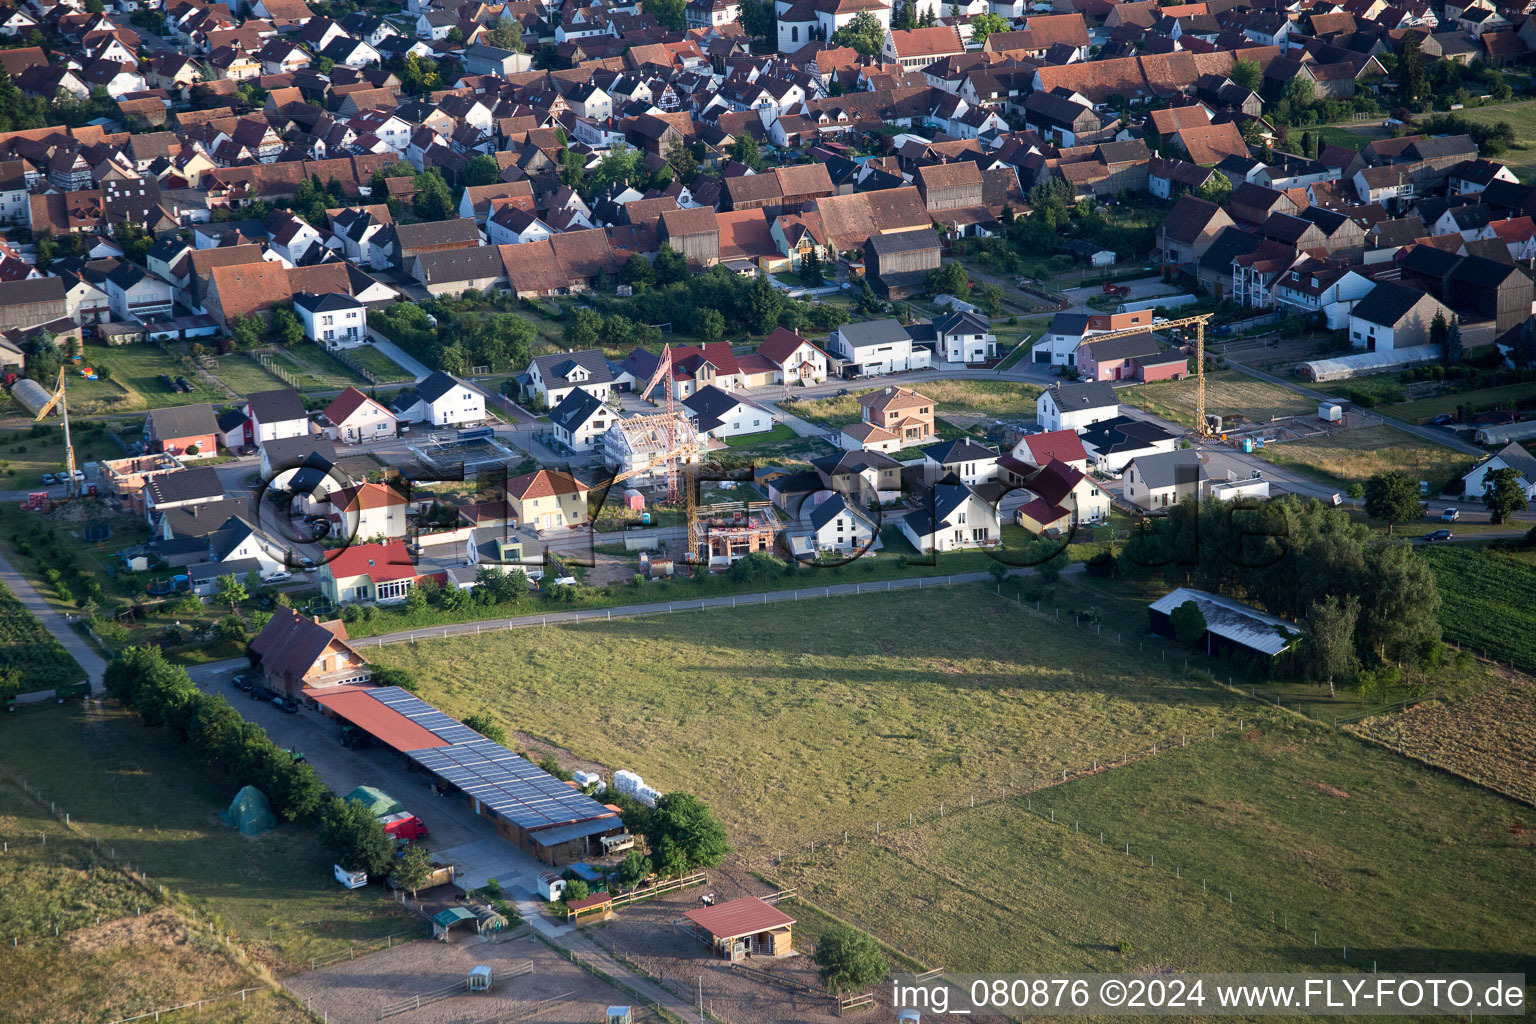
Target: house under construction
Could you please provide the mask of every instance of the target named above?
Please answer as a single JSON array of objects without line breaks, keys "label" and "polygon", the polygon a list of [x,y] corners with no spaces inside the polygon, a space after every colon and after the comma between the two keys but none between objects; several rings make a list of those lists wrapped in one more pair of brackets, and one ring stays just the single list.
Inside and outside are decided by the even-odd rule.
[{"label": "house under construction", "polygon": [[708,548],[708,565],[713,570],[720,570],[740,559],[758,551],[772,551],[781,524],[771,504],[766,502],[734,503],[700,507],[697,512],[704,545]]},{"label": "house under construction", "polygon": [[[700,439],[693,421],[679,412],[670,418],[663,412],[636,415],[616,421],[603,436],[602,452],[605,463],[617,475],[629,474],[627,486],[639,488],[662,486],[666,484],[669,463],[698,462]],[[693,447],[694,451],[682,456],[673,454],[670,459],[665,457],[683,447]]]}]

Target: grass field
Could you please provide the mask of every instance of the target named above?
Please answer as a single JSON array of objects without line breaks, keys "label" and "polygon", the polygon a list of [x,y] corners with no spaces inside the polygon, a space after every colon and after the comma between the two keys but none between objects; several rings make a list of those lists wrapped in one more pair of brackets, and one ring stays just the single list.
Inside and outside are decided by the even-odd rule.
[{"label": "grass field", "polygon": [[298,378],[300,390],[340,389],[349,386],[368,387],[366,379],[313,342],[306,341],[298,345],[279,351],[272,356],[275,363]]},{"label": "grass field", "polygon": [[215,914],[254,957],[280,970],[360,941],[418,926],[375,888],[351,891],[339,887],[310,827],[287,824],[261,837],[247,838],[221,823],[216,813],[226,808],[238,787],[187,765],[186,754],[126,711],[49,703],[27,707],[0,720],[0,763],[70,812],[76,824],[154,882],[185,894],[196,911]]},{"label": "grass field", "polygon": [[1016,971],[1023,954],[1035,970],[1139,971],[1368,969],[1525,971],[1536,968],[1536,869],[1527,850],[1530,810],[1356,740],[1277,715],[1255,721],[1243,735],[1197,744],[1058,786],[1003,806],[953,813],[939,823],[894,831],[878,845],[853,842],[789,860],[775,873],[829,910],[946,969]]},{"label": "grass field", "polygon": [[[510,729],[528,732],[585,760],[637,771],[660,790],[695,790],[716,807],[738,845],[750,848],[894,820],[938,800],[1027,782],[1031,776],[1084,766],[1156,738],[1236,721],[1239,697],[1205,683],[1178,678],[1162,662],[1138,661],[1112,642],[1084,643],[1084,636],[977,587],[820,600],[810,610],[788,604],[695,613],[684,619],[619,621],[379,648],[376,660],[409,669],[422,682],[422,696],[455,716],[485,710]],[[1131,645],[1146,630],[1144,619],[1104,630],[1124,629]],[[550,716],[539,709],[568,706],[572,713]]]},{"label": "grass field", "polygon": [[1369,718],[1349,727],[1429,762],[1491,784],[1526,801],[1536,801],[1536,685],[1529,677],[1515,676],[1508,684],[1452,701],[1423,703],[1400,713]]},{"label": "grass field", "polygon": [[[106,365],[112,378],[111,382],[83,382],[81,386],[122,385],[133,399],[126,409],[167,407],[208,402],[216,406],[231,401],[228,395],[210,386],[198,375],[190,371],[158,345],[138,344],[111,346],[86,344],[84,362],[96,367]],[[192,388],[190,393],[174,393],[156,379],[162,374],[185,377]]]},{"label": "grass field", "polygon": [[[1002,419],[1034,418],[1035,400],[1043,389],[1035,385],[1021,383],[962,379],[915,383],[910,387],[934,401],[936,413],[942,418],[967,414]],[[793,414],[810,422],[831,427],[841,426],[860,421],[862,413],[857,398],[880,388],[864,388],[850,394],[796,403],[791,410]]]},{"label": "grass field", "polygon": [[1517,402],[1531,398],[1536,392],[1536,381],[1437,396],[1385,407],[1381,411],[1391,416],[1413,423],[1423,423],[1440,414],[1454,414],[1460,405],[1470,405],[1479,410],[1495,408],[1514,408]]},{"label": "grass field", "polygon": [[[0,431],[0,479],[6,487],[21,489],[41,486],[41,478],[44,473],[63,471],[65,464],[65,452],[62,427],[56,419],[48,422],[42,434],[33,433],[33,429]],[[74,447],[77,469],[87,462],[124,457],[125,449],[108,434],[105,424],[100,422],[79,423],[71,419],[71,442]],[[127,435],[132,439],[139,431],[139,425],[127,429]]]},{"label": "grass field", "polygon": [[0,997],[9,1020],[46,1024],[111,1019],[255,987],[245,1001],[219,1005],[216,1019],[251,1024],[293,1024],[310,1019],[295,1003],[269,990],[252,964],[209,932],[207,915],[197,918],[172,894],[168,900],[131,878],[109,856],[56,819],[8,780],[0,777],[0,832],[9,848],[0,861],[0,934],[19,941],[6,943],[7,970],[0,971]]},{"label": "grass field", "polygon": [[228,386],[241,395],[284,388],[288,387],[287,383],[267,371],[253,357],[243,354],[229,354],[218,357],[216,366],[211,368],[211,372]]},{"label": "grass field", "polygon": [[14,670],[20,674],[21,693],[48,689],[85,679],[85,672],[75,660],[8,588],[0,583],[0,672]]},{"label": "grass field", "polygon": [[1262,452],[1262,457],[1279,465],[1297,470],[1322,481],[1342,487],[1389,470],[1402,469],[1416,479],[1430,481],[1432,494],[1438,494],[1446,483],[1471,467],[1472,457],[1388,426],[1372,426],[1338,431],[1312,438],[1267,445]]},{"label": "grass field", "polygon": [[1446,638],[1473,651],[1528,672],[1536,671],[1536,568],[1512,554],[1489,549],[1457,544],[1428,547],[1420,553],[1433,570],[1442,601],[1440,617]]},{"label": "grass field", "polygon": [[726,446],[736,448],[745,448],[796,440],[799,436],[789,425],[782,423],[777,423],[768,431],[733,437],[725,439]]},{"label": "grass field", "polygon": [[371,372],[382,382],[411,380],[413,375],[389,358],[385,353],[370,344],[347,350],[347,355],[349,359]]},{"label": "grass field", "polygon": [[1495,125],[1502,121],[1511,124],[1518,142],[1508,151],[1496,158],[1506,165],[1523,181],[1536,172],[1536,145],[1529,140],[1536,139],[1536,100],[1488,107],[1464,109],[1456,112],[1456,116],[1481,124]]},{"label": "grass field", "polygon": [[[1236,370],[1221,370],[1206,375],[1206,403],[1209,414],[1240,413],[1249,420],[1265,421],[1278,416],[1316,414],[1316,403],[1285,388],[1256,380]],[[1184,380],[1152,383],[1118,390],[1122,401],[1188,427],[1195,426],[1196,382],[1192,377]]]}]

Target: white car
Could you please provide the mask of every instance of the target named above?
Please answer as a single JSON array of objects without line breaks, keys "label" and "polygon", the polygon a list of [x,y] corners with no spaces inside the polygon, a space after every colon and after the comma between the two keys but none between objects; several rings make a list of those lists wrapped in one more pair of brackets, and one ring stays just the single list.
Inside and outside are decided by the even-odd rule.
[{"label": "white car", "polygon": [[269,583],[275,583],[284,582],[292,579],[292,574],[286,571],[278,571],[266,577],[264,582]]}]

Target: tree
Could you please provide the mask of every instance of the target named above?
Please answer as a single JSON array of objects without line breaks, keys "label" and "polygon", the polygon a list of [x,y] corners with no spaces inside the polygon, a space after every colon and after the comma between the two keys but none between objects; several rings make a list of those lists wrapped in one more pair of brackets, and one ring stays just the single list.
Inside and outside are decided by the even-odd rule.
[{"label": "tree", "polygon": [[1515,513],[1526,510],[1528,503],[1520,472],[1514,468],[1504,467],[1485,475],[1485,489],[1483,500],[1490,513],[1491,520],[1496,524],[1503,524],[1509,521]]},{"label": "tree", "polygon": [[948,294],[962,299],[968,294],[970,282],[969,277],[962,264],[957,260],[951,260],[929,274],[928,289],[932,294]]},{"label": "tree", "polygon": [[475,713],[467,716],[462,723],[493,742],[504,745],[506,741],[506,734],[504,729],[487,714],[483,713]]},{"label": "tree", "polygon": [[415,175],[413,181],[417,191],[413,201],[413,210],[417,217],[426,221],[437,221],[449,219],[456,216],[457,212],[452,201],[451,191],[439,172],[434,168],[423,173]]},{"label": "tree", "polygon": [[1392,470],[1369,478],[1365,486],[1364,507],[1369,517],[1389,523],[1389,534],[1397,524],[1410,522],[1423,517],[1423,508],[1416,483],[1403,470]]},{"label": "tree", "polygon": [[700,868],[713,868],[731,851],[724,830],[705,803],[691,794],[678,792],[663,795],[646,817],[644,834],[650,848],[659,858],[662,872],[669,875],[678,875]]},{"label": "tree", "polygon": [[889,971],[889,966],[877,943],[867,934],[842,923],[834,923],[825,930],[818,941],[813,958],[818,967],[822,984],[831,991],[840,993],[865,989],[883,980]]},{"label": "tree", "polygon": [[[1448,340],[1449,332],[1449,324],[1443,309],[1437,309],[1431,323],[1429,337],[1431,344],[1445,346]],[[1448,349],[1441,350],[1448,356]],[[1448,358],[1446,365],[1450,365]]]},{"label": "tree", "polygon": [[460,176],[460,183],[466,187],[473,187],[494,184],[500,181],[501,172],[495,158],[487,154],[478,154],[467,162]]},{"label": "tree", "polygon": [[653,873],[654,868],[650,859],[643,856],[636,850],[631,849],[615,870],[615,875],[619,885],[625,888],[632,888],[637,886]]},{"label": "tree", "polygon": [[861,11],[842,28],[834,32],[829,41],[835,46],[848,46],[867,56],[878,54],[883,49],[885,29],[879,20],[870,11]]},{"label": "tree", "polygon": [[662,286],[683,281],[689,277],[689,271],[683,255],[668,244],[663,242],[657,252],[654,265],[656,284]]},{"label": "tree", "polygon": [[1259,63],[1255,60],[1236,60],[1228,72],[1227,77],[1237,86],[1252,91],[1257,91],[1260,87],[1262,80],[1262,73]]},{"label": "tree", "polygon": [[1426,91],[1426,74],[1418,36],[1410,32],[1403,35],[1397,55],[1395,78],[1399,101],[1410,108],[1415,108]]},{"label": "tree", "polygon": [[376,686],[383,687],[391,686],[400,688],[411,693],[417,692],[419,686],[414,677],[409,671],[398,667],[390,666],[374,666],[372,670],[372,681]]},{"label": "tree", "polygon": [[762,169],[763,163],[759,145],[755,137],[743,129],[743,133],[735,139],[731,148],[731,158],[755,171]]},{"label": "tree", "polygon": [[497,21],[497,25],[484,35],[484,42],[488,45],[502,49],[521,52],[525,49],[522,39],[523,25],[512,17],[503,17]]},{"label": "tree", "polygon": [[568,903],[584,899],[591,895],[590,887],[586,882],[580,879],[570,879],[562,890],[561,902]]},{"label": "tree", "polygon": [[1463,345],[1459,320],[1459,316],[1453,316],[1447,332],[1446,347],[1446,365],[1457,365],[1461,363],[1463,356]]},{"label": "tree", "polygon": [[974,16],[969,23],[972,29],[972,41],[978,44],[984,42],[987,36],[993,33],[1004,32],[1008,31],[1011,27],[1009,22],[1000,16],[992,13],[988,12]]},{"label": "tree", "polygon": [[689,148],[680,138],[673,142],[666,156],[667,162],[674,172],[678,180],[684,183],[692,182],[698,173],[699,163]]},{"label": "tree", "polygon": [[328,76],[334,69],[334,59],[321,55],[315,57],[313,62],[312,69],[316,74]]},{"label": "tree", "polygon": [[809,287],[818,287],[824,283],[825,277],[818,246],[813,244],[802,259],[800,271],[801,280]]},{"label": "tree", "polygon": [[566,323],[562,332],[565,343],[568,348],[580,350],[595,347],[599,339],[598,333],[601,327],[602,317],[594,310],[587,307],[578,307],[571,318]]},{"label": "tree", "polygon": [[249,594],[244,584],[232,574],[218,576],[216,582],[218,591],[222,599],[230,605],[231,611],[234,614],[238,604],[248,598]]},{"label": "tree", "polygon": [[1225,205],[1233,190],[1232,182],[1222,173],[1218,171],[1212,171],[1209,180],[1196,189],[1194,194],[1200,198],[1205,199],[1218,205]]},{"label": "tree", "polygon": [[642,290],[655,279],[655,270],[650,260],[643,254],[637,252],[630,255],[621,268],[620,275],[623,282],[638,290]]},{"label": "tree", "polygon": [[760,0],[741,0],[739,22],[746,32],[755,39],[769,39],[775,33],[776,20],[773,3]]},{"label": "tree", "polygon": [[393,862],[394,842],[368,807],[360,802],[347,801],[333,797],[326,805],[320,817],[319,836],[321,844],[337,865],[348,871],[362,871],[375,876],[385,876]]},{"label": "tree", "polygon": [[1306,674],[1316,682],[1327,681],[1331,698],[1335,693],[1335,679],[1347,681],[1355,676],[1360,666],[1355,644],[1355,628],[1359,613],[1359,602],[1353,595],[1347,596],[1341,601],[1336,595],[1330,595],[1320,602],[1314,602],[1309,609],[1304,624],[1304,635],[1300,649]]},{"label": "tree", "polygon": [[686,0],[644,0],[642,6],[644,13],[653,16],[662,27],[675,31],[683,31],[686,24],[685,16]]},{"label": "tree", "polygon": [[1438,616],[1440,601],[1434,576],[1426,562],[1415,554],[1406,542],[1372,544],[1365,549],[1359,587],[1361,610],[1356,629],[1358,650],[1382,661],[1410,658],[1426,643],[1442,638]]},{"label": "tree", "polygon": [[1191,599],[1173,609],[1169,617],[1177,639],[1186,646],[1192,648],[1199,644],[1207,630],[1207,622],[1198,604]]},{"label": "tree", "polygon": [[406,847],[402,855],[395,864],[391,877],[396,887],[410,892],[414,899],[418,890],[430,880],[432,873],[432,853],[424,847],[414,844]]},{"label": "tree", "polygon": [[695,320],[695,334],[705,343],[717,342],[723,339],[726,327],[724,316],[718,310],[711,308],[704,308],[696,311]]},{"label": "tree", "polygon": [[46,390],[51,393],[57,381],[62,364],[62,358],[49,333],[45,331],[36,334],[21,345],[25,354],[25,376],[44,385]]},{"label": "tree", "polygon": [[245,349],[253,348],[261,344],[264,326],[257,315],[236,314],[230,321],[230,334],[235,347]]},{"label": "tree", "polygon": [[289,308],[276,308],[272,314],[270,328],[272,336],[283,346],[290,347],[303,341],[305,337],[305,330],[302,320]]}]

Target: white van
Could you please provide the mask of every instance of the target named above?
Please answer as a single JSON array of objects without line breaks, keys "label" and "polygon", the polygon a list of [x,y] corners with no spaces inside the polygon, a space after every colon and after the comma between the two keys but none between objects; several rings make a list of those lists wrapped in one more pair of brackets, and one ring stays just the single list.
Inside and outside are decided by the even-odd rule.
[{"label": "white van", "polygon": [[366,886],[368,882],[368,876],[366,872],[360,871],[349,871],[338,865],[334,865],[334,875],[337,881],[348,889],[357,889]]}]

